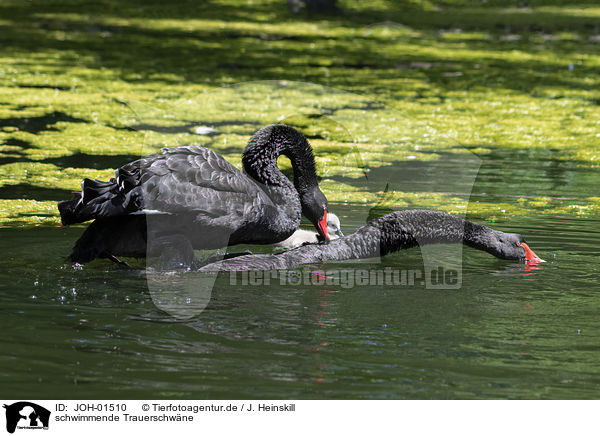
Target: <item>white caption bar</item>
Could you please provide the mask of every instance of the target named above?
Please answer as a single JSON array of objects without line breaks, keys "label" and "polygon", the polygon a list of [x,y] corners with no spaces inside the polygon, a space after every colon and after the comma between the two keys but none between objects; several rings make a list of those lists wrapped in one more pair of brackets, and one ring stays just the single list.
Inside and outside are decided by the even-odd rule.
[{"label": "white caption bar", "polygon": [[328,434],[370,434],[379,429],[385,433],[413,435],[445,434],[471,435],[568,434],[598,434],[596,414],[598,401],[318,401],[314,400],[292,401],[213,401],[209,400],[167,401],[144,400],[140,401],[90,401],[2,400],[4,410],[2,422],[4,434],[27,435],[82,435],[130,434],[141,431],[145,434],[235,434],[286,435]]}]

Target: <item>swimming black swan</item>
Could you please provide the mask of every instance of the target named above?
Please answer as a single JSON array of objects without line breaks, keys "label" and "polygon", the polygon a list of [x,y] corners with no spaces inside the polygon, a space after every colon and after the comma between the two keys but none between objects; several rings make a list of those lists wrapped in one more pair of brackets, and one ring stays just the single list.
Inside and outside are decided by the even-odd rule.
[{"label": "swimming black swan", "polygon": [[[290,237],[285,240],[274,244],[278,248],[288,250],[308,243],[315,244],[313,243],[323,242],[323,240],[317,232],[309,230],[297,229]],[[339,219],[336,214],[329,212],[327,215],[327,227],[330,238],[330,240],[334,240],[344,236],[341,230],[341,224]]]},{"label": "swimming black swan", "polygon": [[517,260],[525,259],[530,262],[538,262],[542,261],[528,246],[520,234],[506,233],[442,212],[427,210],[407,210],[392,213],[371,221],[352,234],[325,244],[305,245],[283,253],[262,255],[246,255],[212,263],[199,268],[200,271],[230,271],[288,269],[304,264],[383,256],[396,251],[422,245],[441,243],[460,243],[489,253],[502,259]]},{"label": "swimming black swan", "polygon": [[[82,182],[82,190],[75,199],[58,203],[63,226],[95,219],[77,242],[70,257],[72,262],[85,263],[97,257],[108,258],[120,264],[116,256],[145,257],[154,249],[160,251],[161,244],[176,246],[193,256],[193,249],[210,249],[243,243],[252,244],[268,244],[286,240],[299,226],[302,213],[311,221],[324,241],[329,239],[327,224],[327,200],[318,186],[313,152],[307,140],[300,132],[286,125],[271,125],[256,132],[250,140],[244,152],[242,161],[245,175],[214,151],[198,146],[163,148],[162,153],[145,157],[117,169],[114,178],[108,182],[86,179]],[[294,184],[278,169],[277,160],[281,154],[291,159]]]}]

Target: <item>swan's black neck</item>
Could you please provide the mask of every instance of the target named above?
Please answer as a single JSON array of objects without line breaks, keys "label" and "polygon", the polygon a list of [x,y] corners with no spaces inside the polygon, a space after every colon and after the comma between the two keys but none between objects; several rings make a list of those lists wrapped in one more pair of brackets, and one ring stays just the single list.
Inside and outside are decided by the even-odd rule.
[{"label": "swan's black neck", "polygon": [[[373,220],[349,236],[333,241],[317,250],[311,246],[303,247],[308,251],[313,251],[319,256],[318,261],[343,260],[383,256],[401,250],[424,245],[450,243],[461,243],[474,248],[491,252],[496,242],[496,231],[485,226],[442,212],[427,210],[407,210],[389,214],[383,217]],[[294,257],[291,251],[289,256]]]},{"label": "swan's black neck", "polygon": [[424,210],[408,210],[389,214],[370,222],[352,234],[323,245],[307,245],[276,255],[258,255],[244,256],[204,266],[201,270],[251,270],[290,269],[302,264],[383,256],[400,250],[423,245],[442,243],[461,243],[477,249],[486,251],[498,257],[511,258],[508,254],[509,243],[501,241],[503,237],[520,237],[520,235],[503,233],[443,212]]},{"label": "swan's black neck", "polygon": [[[294,187],[301,197],[318,187],[314,156],[311,148],[307,140],[300,132],[289,126],[275,124],[259,130],[250,140],[244,152],[242,161],[245,172],[252,178],[268,187],[290,188]],[[277,160],[280,155],[285,155],[290,159],[293,169],[294,186],[292,186],[289,180],[279,169],[277,165]]]},{"label": "swan's black neck", "polygon": [[379,235],[379,253],[370,253],[367,255],[386,255],[400,250],[422,245],[446,243],[463,243],[468,246],[481,250],[485,250],[494,243],[496,231],[490,228],[461,218],[453,215],[437,211],[425,210],[408,210],[390,214],[373,221],[357,231],[359,239],[364,239],[359,236],[363,233],[369,233],[368,227],[372,227]]}]

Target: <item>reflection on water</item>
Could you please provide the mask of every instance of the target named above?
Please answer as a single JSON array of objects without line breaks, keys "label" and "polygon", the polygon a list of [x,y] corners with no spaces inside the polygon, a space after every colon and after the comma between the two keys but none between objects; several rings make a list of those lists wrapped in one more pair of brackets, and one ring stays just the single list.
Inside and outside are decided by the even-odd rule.
[{"label": "reflection on water", "polygon": [[[462,287],[451,290],[430,290],[418,282],[404,286],[367,285],[347,287],[305,284],[295,286],[274,280],[268,286],[233,283],[228,274],[207,278],[216,282],[205,310],[196,314],[207,301],[206,295],[190,296],[189,288],[179,295],[160,293],[162,281],[181,283],[183,288],[194,282],[177,276],[148,276],[139,271],[125,271],[101,261],[76,270],[62,261],[82,229],[0,229],[0,288],[2,347],[0,378],[5,396],[18,391],[21,397],[48,398],[425,398],[597,398],[600,379],[597,358],[600,347],[599,334],[600,220],[596,218],[538,215],[523,217],[509,217],[492,225],[500,230],[524,233],[533,250],[548,262],[536,266],[500,260],[468,248],[463,249]],[[361,262],[361,268],[380,270],[387,268],[423,269],[423,261],[417,249],[391,255],[375,263]],[[362,224],[369,209],[330,206],[340,216],[346,233]],[[548,163],[547,171],[561,179],[575,180]],[[356,262],[336,263],[334,269],[357,268]],[[490,181],[484,177],[476,191]]]}]

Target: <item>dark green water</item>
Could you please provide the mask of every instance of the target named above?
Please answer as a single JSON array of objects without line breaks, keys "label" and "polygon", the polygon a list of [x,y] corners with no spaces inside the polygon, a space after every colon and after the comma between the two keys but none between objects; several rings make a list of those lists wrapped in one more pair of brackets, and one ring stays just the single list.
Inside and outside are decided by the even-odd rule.
[{"label": "dark green water", "polygon": [[[600,398],[600,287],[600,218],[530,214],[526,216],[511,216],[490,225],[498,229],[523,233],[536,253],[549,262],[533,267],[500,259],[466,248],[462,258],[462,286],[455,290],[431,290],[418,283],[413,286],[357,286],[345,289],[338,286],[282,285],[276,281],[267,286],[231,285],[229,275],[221,275],[216,282],[208,308],[190,319],[178,319],[157,308],[142,273],[119,270],[109,263],[97,262],[77,271],[61,262],[82,229],[0,229],[0,326],[3,352],[0,358],[0,396],[26,398],[349,398],[420,399],[443,398]],[[537,195],[566,190],[572,195],[589,196],[594,187],[586,183],[588,171],[564,162],[564,168],[532,187]],[[502,173],[507,189],[498,188],[496,160],[483,165],[475,190],[482,197],[494,185],[497,197],[514,195],[516,174]],[[419,249],[388,256],[380,264],[365,264],[370,269],[423,268]],[[341,217],[346,234],[363,223],[368,210],[331,205]],[[533,180],[548,170],[541,159],[538,165],[512,165],[522,179]],[[333,267],[357,267],[355,262]]]}]

